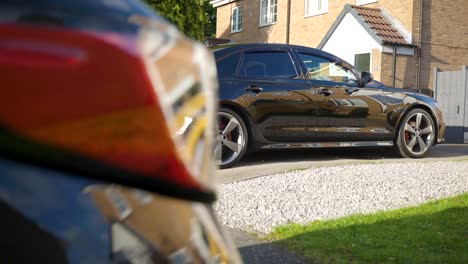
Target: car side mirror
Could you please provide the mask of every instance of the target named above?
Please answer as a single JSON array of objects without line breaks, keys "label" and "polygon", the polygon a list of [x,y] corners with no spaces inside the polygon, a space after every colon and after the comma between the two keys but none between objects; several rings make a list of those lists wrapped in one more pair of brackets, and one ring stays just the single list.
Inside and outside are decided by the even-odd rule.
[{"label": "car side mirror", "polygon": [[362,87],[366,85],[366,84],[371,82],[372,80],[373,82],[373,75],[371,73],[364,71],[364,73],[363,71],[361,75],[360,86]]}]

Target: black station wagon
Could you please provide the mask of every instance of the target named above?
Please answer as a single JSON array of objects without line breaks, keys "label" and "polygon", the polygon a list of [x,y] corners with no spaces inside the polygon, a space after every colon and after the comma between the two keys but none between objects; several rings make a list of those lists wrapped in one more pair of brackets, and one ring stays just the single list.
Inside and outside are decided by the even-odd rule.
[{"label": "black station wagon", "polygon": [[218,128],[217,143],[214,155],[221,168],[230,167],[240,160],[247,150],[334,147],[358,147],[371,146],[394,147],[402,157],[422,158],[433,145],[442,141],[444,126],[441,112],[432,98],[415,91],[388,87],[377,81],[367,72],[361,72],[348,63],[335,56],[320,50],[299,46],[276,44],[244,44],[214,50],[218,70],[220,107],[217,116]]}]

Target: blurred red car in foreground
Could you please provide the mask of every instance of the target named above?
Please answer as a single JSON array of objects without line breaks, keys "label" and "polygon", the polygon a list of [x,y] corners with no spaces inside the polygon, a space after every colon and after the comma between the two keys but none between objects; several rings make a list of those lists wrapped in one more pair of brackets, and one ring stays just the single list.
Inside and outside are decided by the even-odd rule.
[{"label": "blurred red car in foreground", "polygon": [[4,263],[236,263],[240,260],[233,246],[216,221],[211,205],[214,201],[212,149],[213,144],[216,79],[213,59],[204,48],[180,35],[175,28],[151,12],[145,5],[133,0],[78,1],[68,0],[16,0],[0,2],[0,214],[0,260]]}]

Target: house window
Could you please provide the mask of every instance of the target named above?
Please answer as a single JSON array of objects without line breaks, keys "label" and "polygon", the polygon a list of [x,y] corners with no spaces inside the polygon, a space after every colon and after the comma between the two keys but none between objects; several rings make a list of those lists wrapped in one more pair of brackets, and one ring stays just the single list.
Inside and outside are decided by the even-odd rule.
[{"label": "house window", "polygon": [[359,5],[364,5],[366,4],[378,2],[378,0],[356,0],[356,4]]},{"label": "house window", "polygon": [[365,53],[363,54],[355,54],[355,58],[354,63],[356,68],[362,72],[363,71],[370,72],[370,64],[371,54],[369,53]]},{"label": "house window", "polygon": [[235,7],[232,9],[231,20],[231,32],[233,33],[242,31],[242,6],[237,6],[239,7]]},{"label": "house window", "polygon": [[127,202],[118,190],[114,188],[108,188],[106,192],[109,199],[116,210],[118,212],[120,220],[126,219],[125,218],[129,215],[130,215],[133,210],[132,209],[128,204]]},{"label": "house window", "polygon": [[328,0],[305,0],[305,15],[306,17],[310,16],[314,16],[326,13],[328,12]]},{"label": "house window", "polygon": [[260,26],[263,26],[272,24],[276,23],[277,19],[277,0],[261,0],[260,3]]}]

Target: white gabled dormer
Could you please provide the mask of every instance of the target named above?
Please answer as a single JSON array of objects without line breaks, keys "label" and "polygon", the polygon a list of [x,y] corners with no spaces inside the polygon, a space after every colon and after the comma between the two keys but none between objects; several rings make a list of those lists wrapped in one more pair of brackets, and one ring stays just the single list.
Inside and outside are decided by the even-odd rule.
[{"label": "white gabled dormer", "polygon": [[[414,47],[411,43],[411,33],[404,29],[402,25],[397,23],[388,13],[379,8],[373,8],[349,5],[345,5],[345,7],[318,46],[318,48],[336,55],[344,59],[355,66],[360,63],[369,64],[370,68],[372,58],[371,55],[373,50],[377,50],[385,53],[392,53],[395,46],[397,54],[408,55],[414,55]],[[368,69],[372,72],[374,70]]]}]

